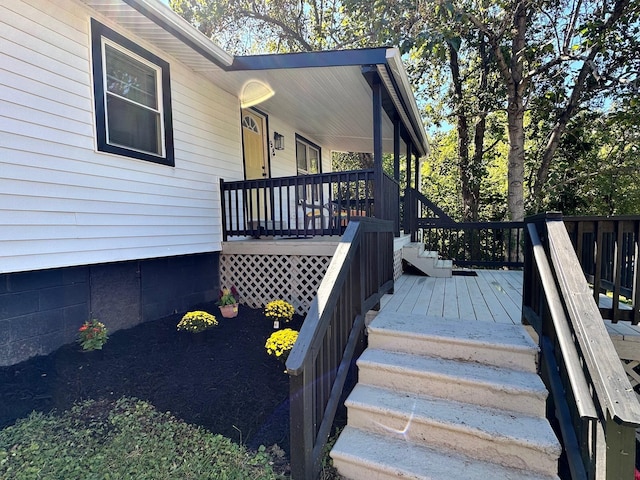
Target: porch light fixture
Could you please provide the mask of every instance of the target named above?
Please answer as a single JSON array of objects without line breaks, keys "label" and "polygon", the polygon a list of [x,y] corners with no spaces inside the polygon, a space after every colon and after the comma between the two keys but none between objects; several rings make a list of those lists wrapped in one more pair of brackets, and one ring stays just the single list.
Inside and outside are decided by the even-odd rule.
[{"label": "porch light fixture", "polygon": [[279,132],[274,132],[274,148],[277,150],[284,150],[284,137],[283,135],[278,133]]}]

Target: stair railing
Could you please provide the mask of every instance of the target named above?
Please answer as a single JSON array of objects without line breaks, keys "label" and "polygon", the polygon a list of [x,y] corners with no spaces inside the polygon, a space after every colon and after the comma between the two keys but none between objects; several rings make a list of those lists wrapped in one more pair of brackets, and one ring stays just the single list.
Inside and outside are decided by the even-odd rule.
[{"label": "stair railing", "polygon": [[[603,318],[609,319],[615,323],[620,320],[629,321],[636,326],[640,321],[640,277],[637,273],[640,266],[638,255],[640,248],[640,215],[624,215],[623,216],[609,217],[596,216],[564,217],[564,221],[588,282],[593,285],[593,296],[598,301]],[[603,294],[610,295],[611,300],[610,305],[601,301]]]},{"label": "stair railing", "polygon": [[413,189],[407,189],[405,196],[404,213],[405,231],[411,234],[412,241],[422,241],[428,250],[437,251],[442,258],[452,260],[457,267],[514,268],[522,268],[524,260],[524,238],[523,231],[525,222],[456,222],[421,193]]},{"label": "stair railing", "polygon": [[394,226],[392,222],[364,217],[350,222],[337,248],[299,333],[298,338],[286,362],[287,372],[290,376],[290,433],[292,478],[296,480],[312,480],[318,477],[325,445],[329,436],[337,409],[344,399],[344,393],[355,384],[355,361],[364,349],[364,329],[366,312],[377,307],[383,294],[390,292],[393,287],[393,250]]},{"label": "stair railing", "polygon": [[596,305],[560,214],[546,214],[527,219],[526,250],[524,272],[523,307],[523,323],[533,326],[539,339],[540,349],[540,373],[550,392],[572,479],[633,479],[635,469],[635,430],[640,424],[640,405],[631,386]]}]

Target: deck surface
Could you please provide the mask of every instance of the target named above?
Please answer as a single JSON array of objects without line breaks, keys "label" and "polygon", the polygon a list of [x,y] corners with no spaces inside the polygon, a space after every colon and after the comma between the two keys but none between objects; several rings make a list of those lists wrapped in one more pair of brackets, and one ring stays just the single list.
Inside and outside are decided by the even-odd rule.
[{"label": "deck surface", "polygon": [[381,309],[407,313],[424,314],[430,316],[515,324],[521,324],[521,308],[523,275],[521,271],[492,270],[476,270],[477,276],[455,275],[450,278],[438,278],[404,274],[395,282],[395,294],[385,296],[381,302]]}]

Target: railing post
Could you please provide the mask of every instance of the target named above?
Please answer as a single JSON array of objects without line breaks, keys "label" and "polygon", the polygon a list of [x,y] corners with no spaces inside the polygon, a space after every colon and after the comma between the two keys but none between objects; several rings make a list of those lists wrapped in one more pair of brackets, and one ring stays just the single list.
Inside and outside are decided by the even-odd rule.
[{"label": "railing post", "polygon": [[227,221],[228,223],[226,204],[225,197],[224,184],[224,180],[220,177],[220,186],[221,208],[221,215],[222,231],[222,235],[223,241],[227,241]]},{"label": "railing post", "polygon": [[382,188],[383,180],[383,175],[382,154],[383,150],[382,139],[382,85],[379,76],[375,74],[373,80],[372,91],[373,89],[373,139],[374,161],[374,195],[376,196],[374,204],[374,216],[381,219],[390,220],[384,218],[384,205],[385,201]]},{"label": "railing post", "polygon": [[635,428],[621,425],[611,419],[607,411],[607,418],[605,426],[606,448],[606,480],[633,479],[635,474]]},{"label": "railing post", "polygon": [[307,380],[310,375],[309,369],[305,368],[299,375],[290,376],[290,426],[291,478],[297,480],[313,480],[313,452],[314,440],[313,435],[316,430],[314,424],[313,399],[312,384]]},{"label": "railing post", "polygon": [[637,325],[640,320],[640,272],[637,271],[640,266],[640,221],[635,221],[633,231],[633,243],[634,245],[633,250],[634,254],[633,269],[634,274],[632,292],[633,311],[632,316],[632,324]]},{"label": "railing post", "polygon": [[[521,317],[521,323],[524,325],[530,325],[530,322],[525,318],[526,312],[526,307],[532,308],[533,298],[532,292],[533,288],[533,252],[532,243],[529,235],[525,233],[524,255],[522,300]],[[525,221],[525,229],[531,221],[528,217]],[[538,334],[540,334],[540,330],[534,324],[533,326]]]}]

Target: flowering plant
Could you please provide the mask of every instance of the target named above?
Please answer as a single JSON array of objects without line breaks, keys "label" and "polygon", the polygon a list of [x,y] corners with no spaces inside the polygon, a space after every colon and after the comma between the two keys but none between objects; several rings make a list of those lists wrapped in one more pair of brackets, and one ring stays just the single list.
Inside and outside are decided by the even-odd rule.
[{"label": "flowering plant", "polygon": [[218,322],[214,316],[204,311],[192,311],[185,314],[177,325],[177,329],[195,333],[201,332],[218,325]]},{"label": "flowering plant", "polygon": [[220,295],[219,299],[217,303],[219,306],[232,305],[237,303],[236,297],[239,295],[238,292],[233,285],[230,289],[224,288],[220,291]]},{"label": "flowering plant", "polygon": [[292,320],[295,310],[293,306],[287,302],[283,300],[275,300],[270,302],[265,306],[264,313],[266,317],[274,321],[274,328],[279,328],[279,322],[281,321],[288,322]]},{"label": "flowering plant", "polygon": [[77,342],[81,345],[83,350],[87,351],[98,350],[102,349],[103,345],[108,341],[108,331],[104,324],[94,319],[86,322],[79,328]]},{"label": "flowering plant", "polygon": [[283,362],[286,360],[298,337],[298,331],[287,328],[286,329],[275,331],[267,340],[265,346],[268,355],[273,356],[277,359]]}]

